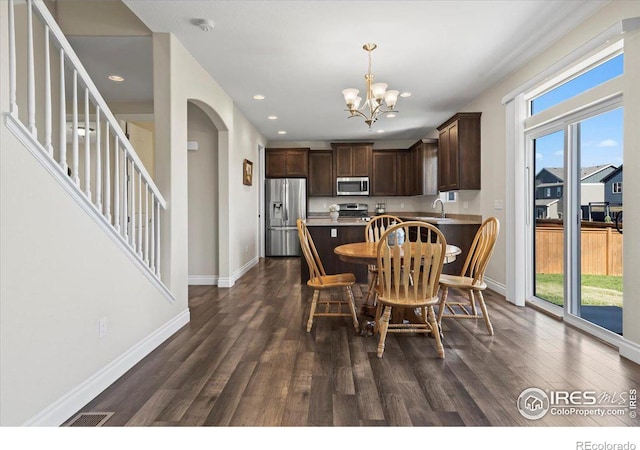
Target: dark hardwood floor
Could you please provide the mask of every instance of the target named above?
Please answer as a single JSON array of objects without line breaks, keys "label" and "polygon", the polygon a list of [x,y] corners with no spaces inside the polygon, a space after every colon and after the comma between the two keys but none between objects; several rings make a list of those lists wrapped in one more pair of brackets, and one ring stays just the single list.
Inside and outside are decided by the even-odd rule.
[{"label": "dark hardwood floor", "polygon": [[[356,334],[348,318],[317,318],[310,334],[305,329],[312,291],[300,282],[299,258],[266,258],[246,274],[232,289],[220,289],[214,286],[193,286],[189,289],[191,322],[81,410],[116,412],[104,426],[637,426],[640,422],[627,414],[616,416],[547,415],[538,421],[521,417],[515,403],[525,388],[536,387],[545,390],[587,390],[602,393],[626,392],[640,385],[640,366],[620,357],[617,350],[533,309],[514,306],[492,291],[485,295],[496,336],[488,336],[483,320],[443,320],[445,359],[439,360],[433,339],[419,335],[389,335],[383,359],[376,357],[377,337]],[[362,302],[365,285],[355,287],[356,302]]]}]

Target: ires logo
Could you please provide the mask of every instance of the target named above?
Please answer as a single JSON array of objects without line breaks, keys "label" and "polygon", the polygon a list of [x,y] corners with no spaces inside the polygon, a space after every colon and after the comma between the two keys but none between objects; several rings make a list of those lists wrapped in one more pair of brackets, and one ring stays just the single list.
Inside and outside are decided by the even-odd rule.
[{"label": "ires logo", "polygon": [[517,405],[520,414],[524,417],[531,420],[539,420],[548,413],[559,416],[568,415],[593,416],[616,416],[628,414],[632,418],[636,418],[637,398],[636,388],[621,392],[598,392],[590,390],[577,390],[573,391],[563,390],[551,390],[545,391],[538,388],[527,388],[518,396]]}]

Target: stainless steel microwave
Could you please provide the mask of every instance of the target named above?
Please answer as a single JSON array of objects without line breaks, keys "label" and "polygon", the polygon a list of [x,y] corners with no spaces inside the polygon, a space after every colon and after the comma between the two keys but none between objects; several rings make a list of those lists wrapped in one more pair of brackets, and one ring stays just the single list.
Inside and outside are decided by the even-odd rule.
[{"label": "stainless steel microwave", "polygon": [[337,183],[336,192],[338,196],[369,196],[369,177],[337,177]]}]

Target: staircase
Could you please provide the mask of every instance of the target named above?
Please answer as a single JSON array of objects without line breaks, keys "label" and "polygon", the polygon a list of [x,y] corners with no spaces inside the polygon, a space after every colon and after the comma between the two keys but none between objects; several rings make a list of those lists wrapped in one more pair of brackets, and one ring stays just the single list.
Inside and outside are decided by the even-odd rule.
[{"label": "staircase", "polygon": [[9,111],[4,114],[8,128],[78,203],[163,293],[170,302],[174,297],[161,280],[161,222],[166,202],[123,131],[42,0],[29,0],[22,2],[9,0],[0,7],[8,7],[9,63]]}]

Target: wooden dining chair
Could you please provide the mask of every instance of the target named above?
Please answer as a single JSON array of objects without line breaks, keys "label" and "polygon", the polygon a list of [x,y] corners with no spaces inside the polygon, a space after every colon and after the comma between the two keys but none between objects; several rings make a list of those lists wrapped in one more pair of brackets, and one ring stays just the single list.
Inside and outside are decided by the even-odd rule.
[{"label": "wooden dining chair", "polygon": [[[499,221],[493,216],[484,221],[476,233],[460,275],[456,276],[443,274],[440,278],[441,297],[438,314],[438,323],[441,327],[442,318],[459,318],[470,319],[483,318],[490,336],[494,334],[482,292],[487,288],[483,280],[486,268],[491,257],[499,232]],[[448,298],[450,288],[462,291],[467,297],[456,296],[455,298]],[[478,312],[476,304],[476,293],[482,315]]]},{"label": "wooden dining chair", "polygon": [[[373,217],[367,224],[365,227],[365,242],[378,242],[386,230],[394,223],[402,223],[401,219],[395,216],[386,214]],[[368,265],[369,279],[369,284],[366,297],[364,301],[363,308],[371,307],[375,307],[376,303],[376,292],[375,287],[378,281],[378,270],[375,264]]]},{"label": "wooden dining chair", "polygon": [[[379,270],[379,282],[376,287],[378,305],[376,311],[376,320],[380,336],[376,355],[381,358],[384,352],[387,333],[429,333],[435,338],[436,348],[440,358],[444,358],[444,351],[434,310],[434,306],[438,304],[438,283],[442,270],[446,249],[446,239],[440,230],[428,223],[417,221],[407,221],[391,227],[382,235],[377,248],[377,266]],[[411,322],[405,320],[391,321],[393,307],[414,310],[419,309],[420,313],[416,320]],[[397,238],[393,239],[390,246],[387,236],[400,228],[404,228],[406,239],[400,246]]]},{"label": "wooden dining chair", "polygon": [[[314,290],[307,326],[307,332],[311,331],[314,317],[351,317],[356,331],[359,332],[359,325],[355,307],[355,303],[352,288],[356,281],[354,273],[343,273],[327,275],[308,229],[303,220],[297,219],[297,226],[302,252],[308,265],[310,275],[307,285]],[[343,289],[347,299],[341,297],[334,299],[330,293],[335,289]],[[327,292],[324,298],[320,296],[323,291]],[[345,305],[349,311],[344,311]]]}]

